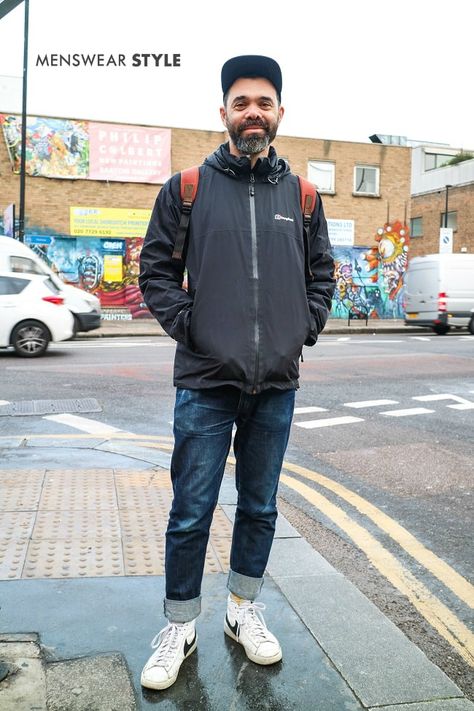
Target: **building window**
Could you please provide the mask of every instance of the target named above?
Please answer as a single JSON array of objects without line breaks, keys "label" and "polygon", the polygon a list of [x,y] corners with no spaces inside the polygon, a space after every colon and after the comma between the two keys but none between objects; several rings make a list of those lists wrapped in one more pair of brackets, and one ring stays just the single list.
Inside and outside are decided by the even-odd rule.
[{"label": "building window", "polygon": [[[453,231],[457,231],[457,211],[448,211],[447,216],[448,217],[447,222],[447,227],[453,229]],[[445,212],[442,212],[440,218],[440,227],[445,227]]]},{"label": "building window", "polygon": [[315,184],[320,192],[325,193],[335,193],[335,163],[327,161],[308,161],[308,179]]},{"label": "building window", "polygon": [[444,165],[453,157],[453,154],[447,154],[431,153],[425,152],[425,171],[427,171],[442,167]]},{"label": "building window", "polygon": [[423,236],[423,217],[417,217],[415,218],[411,218],[410,225],[410,235],[412,238],[421,237]]},{"label": "building window", "polygon": [[379,195],[379,174],[380,172],[378,167],[372,166],[356,165],[354,171],[354,193],[368,195]]}]

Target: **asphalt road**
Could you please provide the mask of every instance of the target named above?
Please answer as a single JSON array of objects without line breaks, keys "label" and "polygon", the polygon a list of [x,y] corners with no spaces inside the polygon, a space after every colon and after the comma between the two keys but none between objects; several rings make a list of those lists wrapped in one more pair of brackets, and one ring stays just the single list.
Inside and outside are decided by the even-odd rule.
[{"label": "asphalt road", "polygon": [[[473,698],[472,669],[474,650],[472,646],[473,564],[472,537],[472,479],[474,471],[474,338],[457,332],[445,337],[397,335],[322,337],[315,348],[305,348],[293,427],[280,489],[280,507],[283,513],[328,560],[354,582]],[[22,434],[66,435],[91,430],[90,420],[138,435],[171,436],[174,390],[171,383],[174,343],[168,338],[140,338],[126,339],[100,339],[54,345],[44,358],[27,361],[0,350],[0,402],[96,397],[103,411],[81,415],[79,419],[46,418],[42,416],[0,417],[0,437]],[[25,466],[25,455],[13,451],[0,467]]]}]

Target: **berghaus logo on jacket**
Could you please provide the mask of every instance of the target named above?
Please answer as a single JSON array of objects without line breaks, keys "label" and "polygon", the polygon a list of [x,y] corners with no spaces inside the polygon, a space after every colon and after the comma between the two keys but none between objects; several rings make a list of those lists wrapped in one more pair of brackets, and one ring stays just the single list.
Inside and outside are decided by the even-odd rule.
[{"label": "berghaus logo on jacket", "polygon": [[275,220],[283,220],[291,222],[294,222],[294,219],[290,217],[284,216],[278,213],[276,213],[274,217]]}]

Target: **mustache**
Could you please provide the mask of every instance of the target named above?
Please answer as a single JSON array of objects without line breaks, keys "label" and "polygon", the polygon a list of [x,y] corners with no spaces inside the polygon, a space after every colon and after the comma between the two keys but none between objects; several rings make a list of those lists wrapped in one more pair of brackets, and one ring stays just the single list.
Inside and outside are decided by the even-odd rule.
[{"label": "mustache", "polygon": [[268,131],[268,126],[267,122],[261,119],[256,119],[254,120],[249,120],[242,122],[239,126],[239,132],[243,131],[250,128],[261,128]]}]

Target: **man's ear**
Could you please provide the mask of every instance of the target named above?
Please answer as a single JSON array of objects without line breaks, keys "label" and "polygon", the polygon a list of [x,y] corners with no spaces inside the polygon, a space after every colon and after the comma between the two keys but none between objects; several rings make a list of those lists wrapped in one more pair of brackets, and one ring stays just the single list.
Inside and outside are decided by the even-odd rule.
[{"label": "man's ear", "polygon": [[227,116],[226,114],[226,110],[224,106],[220,107],[220,115],[222,123],[226,126],[226,120]]},{"label": "man's ear", "polygon": [[285,110],[283,106],[280,106],[278,110],[278,123],[280,123],[284,115]]}]

